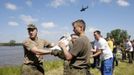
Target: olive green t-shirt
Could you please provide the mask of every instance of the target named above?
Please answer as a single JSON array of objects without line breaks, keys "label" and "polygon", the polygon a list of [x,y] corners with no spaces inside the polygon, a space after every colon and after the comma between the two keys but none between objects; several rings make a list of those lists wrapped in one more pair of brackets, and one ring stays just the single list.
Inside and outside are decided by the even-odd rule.
[{"label": "olive green t-shirt", "polygon": [[78,68],[87,68],[90,61],[89,59],[90,55],[91,45],[89,39],[88,40],[87,36],[84,35],[80,37],[74,42],[73,47],[70,51],[70,53],[74,56],[72,60],[71,61],[70,65]]},{"label": "olive green t-shirt", "polygon": [[35,63],[41,63],[43,59],[43,56],[41,55],[37,55],[31,51],[32,48],[36,46],[38,49],[43,49],[45,47],[49,46],[50,44],[48,41],[37,38],[34,40],[33,40],[29,38],[27,39],[23,42],[24,54],[24,64],[27,64],[32,63],[30,64]]}]

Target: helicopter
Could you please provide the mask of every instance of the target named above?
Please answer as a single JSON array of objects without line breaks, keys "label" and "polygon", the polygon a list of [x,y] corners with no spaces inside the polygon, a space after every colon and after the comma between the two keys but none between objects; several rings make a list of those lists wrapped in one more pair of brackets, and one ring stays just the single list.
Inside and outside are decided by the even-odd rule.
[{"label": "helicopter", "polygon": [[86,10],[87,8],[88,10],[88,6],[84,7],[82,6],[81,10],[80,11],[82,12]]}]

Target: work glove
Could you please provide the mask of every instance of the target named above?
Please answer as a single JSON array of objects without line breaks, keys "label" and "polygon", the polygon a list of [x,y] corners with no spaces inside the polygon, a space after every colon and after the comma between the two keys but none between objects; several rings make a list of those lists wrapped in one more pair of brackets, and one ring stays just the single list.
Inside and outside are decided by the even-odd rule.
[{"label": "work glove", "polygon": [[52,49],[51,55],[57,56],[59,52],[59,50],[55,49],[53,51]]},{"label": "work glove", "polygon": [[55,56],[57,56],[62,59],[65,59],[65,56],[63,51],[61,50],[53,49],[55,50],[52,50],[51,54]]}]

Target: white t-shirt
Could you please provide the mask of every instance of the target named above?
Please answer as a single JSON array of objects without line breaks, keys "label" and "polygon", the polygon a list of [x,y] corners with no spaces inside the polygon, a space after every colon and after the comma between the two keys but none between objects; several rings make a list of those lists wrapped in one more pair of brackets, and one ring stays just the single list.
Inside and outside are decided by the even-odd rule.
[{"label": "white t-shirt", "polygon": [[102,52],[101,56],[102,60],[105,60],[110,58],[113,57],[112,51],[111,50],[109,46],[108,45],[107,41],[105,39],[101,38],[97,41],[97,45],[96,43],[98,49],[101,50],[102,50]]},{"label": "white t-shirt", "polygon": [[97,51],[98,50],[97,43],[98,45],[98,41],[96,40],[94,40],[94,44],[93,45],[94,51]]},{"label": "white t-shirt", "polygon": [[133,50],[133,49],[132,45],[130,41],[126,42],[126,49],[130,48],[128,51],[132,52]]}]

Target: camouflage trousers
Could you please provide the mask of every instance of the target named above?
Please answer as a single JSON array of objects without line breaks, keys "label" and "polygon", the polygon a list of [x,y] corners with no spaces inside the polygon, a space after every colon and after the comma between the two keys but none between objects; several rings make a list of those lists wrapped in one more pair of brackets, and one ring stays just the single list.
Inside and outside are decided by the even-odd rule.
[{"label": "camouflage trousers", "polygon": [[69,62],[70,61],[65,60],[63,66],[64,64],[64,70],[63,75],[70,75],[68,72],[70,71]]},{"label": "camouflage trousers", "polygon": [[34,65],[32,64],[23,64],[22,67],[21,71],[21,75],[46,75],[44,73],[43,64]]},{"label": "camouflage trousers", "polygon": [[89,70],[88,72],[88,69],[79,69],[73,68],[69,66],[68,67],[66,66],[68,68],[64,69],[64,75],[91,75]]}]

